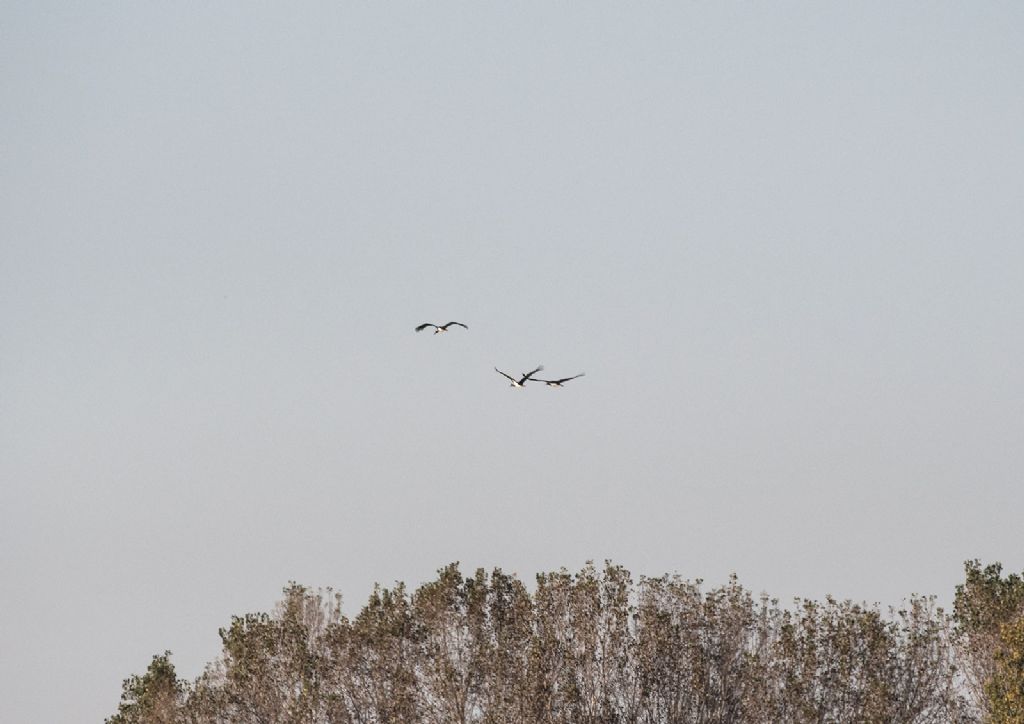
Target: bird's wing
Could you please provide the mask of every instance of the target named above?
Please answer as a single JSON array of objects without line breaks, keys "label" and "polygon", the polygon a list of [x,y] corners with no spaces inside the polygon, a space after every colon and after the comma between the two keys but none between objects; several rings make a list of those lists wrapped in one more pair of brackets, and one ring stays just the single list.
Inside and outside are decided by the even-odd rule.
[{"label": "bird's wing", "polygon": [[546,383],[553,383],[556,381],[552,380],[548,380],[537,378],[529,377],[531,378],[526,379],[526,381],[532,381]]},{"label": "bird's wing", "polygon": [[535,369],[528,373],[523,376],[522,381],[525,381],[529,379],[536,373],[545,369],[542,364]]},{"label": "bird's wing", "polygon": [[432,323],[423,323],[415,328],[415,332],[419,332],[428,327],[433,327],[437,328],[437,325],[436,325]]},{"label": "bird's wing", "polygon": [[445,329],[451,325],[455,325],[460,326],[468,330],[468,326],[460,322],[456,322],[452,321],[453,322],[449,322],[442,327],[445,328]]},{"label": "bird's wing", "polygon": [[498,369],[495,367],[494,369],[500,374],[508,379],[513,382],[517,382],[514,378]]},{"label": "bird's wing", "polygon": [[557,383],[562,383],[575,379],[579,377],[585,376],[585,373],[580,373],[580,374],[570,377],[557,380]]}]

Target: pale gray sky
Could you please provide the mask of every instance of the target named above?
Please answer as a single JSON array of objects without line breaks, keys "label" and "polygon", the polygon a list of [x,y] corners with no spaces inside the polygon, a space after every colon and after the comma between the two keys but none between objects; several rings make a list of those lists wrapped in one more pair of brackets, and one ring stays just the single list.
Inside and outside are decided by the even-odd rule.
[{"label": "pale gray sky", "polygon": [[[420,583],[450,560],[531,574],[609,557],[639,574],[671,571],[720,583],[734,570],[746,586],[782,597],[835,595],[891,604],[913,591],[950,597],[967,557],[1024,568],[1024,6],[1019,3],[303,3],[50,3],[5,2],[0,15],[0,721],[93,722],[115,711],[121,680],[168,647],[181,673],[192,677],[220,650],[216,630],[234,614],[270,608],[287,581],[340,588],[354,613],[375,581]],[[511,390],[492,368],[521,372],[543,362],[555,376],[588,373],[563,389]],[[444,337],[412,333],[418,322],[465,321]]]}]

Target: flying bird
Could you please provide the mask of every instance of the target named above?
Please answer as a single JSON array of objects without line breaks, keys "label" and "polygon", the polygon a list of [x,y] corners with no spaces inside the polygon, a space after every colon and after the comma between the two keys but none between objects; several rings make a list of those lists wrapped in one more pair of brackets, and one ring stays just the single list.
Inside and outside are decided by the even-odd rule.
[{"label": "flying bird", "polygon": [[570,377],[554,380],[548,380],[536,378],[531,378],[529,381],[545,383],[547,386],[556,387],[563,387],[565,383],[569,381],[586,375],[584,373],[580,373],[580,374]]},{"label": "flying bird", "polygon": [[503,372],[495,367],[494,369],[500,374],[509,379],[511,383],[510,387],[522,388],[525,382],[529,380],[536,373],[543,370],[543,365],[541,365],[529,373],[524,373],[522,377],[518,380],[504,372]]},{"label": "flying bird", "polygon": [[424,323],[416,327],[414,331],[419,332],[428,327],[434,327],[434,334],[445,332],[447,332],[449,327],[453,325],[460,326],[468,330],[468,326],[460,322],[451,321],[441,326],[431,323]]}]

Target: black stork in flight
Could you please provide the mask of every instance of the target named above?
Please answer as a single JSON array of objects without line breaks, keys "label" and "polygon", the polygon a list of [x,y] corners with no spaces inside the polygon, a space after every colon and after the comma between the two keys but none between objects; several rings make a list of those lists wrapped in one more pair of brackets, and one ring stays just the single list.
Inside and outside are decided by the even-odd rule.
[{"label": "black stork in flight", "polygon": [[518,380],[506,373],[499,370],[495,367],[494,370],[511,381],[511,387],[521,388],[524,387],[524,383],[529,380],[536,373],[543,370],[543,365],[540,366],[528,373],[524,373],[522,377]]},{"label": "black stork in flight", "polygon": [[555,387],[563,387],[565,383],[569,381],[586,375],[584,373],[580,373],[580,374],[570,377],[554,380],[548,380],[536,378],[532,378],[528,381],[536,382],[540,382],[544,383],[548,386]]},{"label": "black stork in flight", "polygon": [[453,325],[460,326],[468,330],[468,326],[460,322],[451,321],[441,326],[431,323],[424,323],[416,327],[414,331],[419,332],[428,327],[434,327],[434,334],[447,332],[449,327]]}]

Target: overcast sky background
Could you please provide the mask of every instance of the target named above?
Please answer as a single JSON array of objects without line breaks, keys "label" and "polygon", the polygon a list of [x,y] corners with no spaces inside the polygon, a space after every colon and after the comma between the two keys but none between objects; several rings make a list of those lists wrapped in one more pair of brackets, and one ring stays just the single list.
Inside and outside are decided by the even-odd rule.
[{"label": "overcast sky background", "polygon": [[[735,571],[747,587],[781,597],[826,595],[893,604],[914,591],[950,599],[967,557],[1024,569],[1024,7],[1021,3],[319,3],[7,3],[0,15],[0,721],[96,722],[116,710],[121,680],[169,648],[180,673],[192,678],[220,651],[217,630],[233,614],[270,609],[289,580],[341,589],[351,615],[378,581],[420,584],[448,561],[532,574],[610,557],[638,574],[678,573],[719,584]],[[588,373],[564,388],[512,390],[492,367],[520,373],[542,362],[552,376]],[[441,336],[412,333],[416,323],[454,319],[470,325]]]}]

